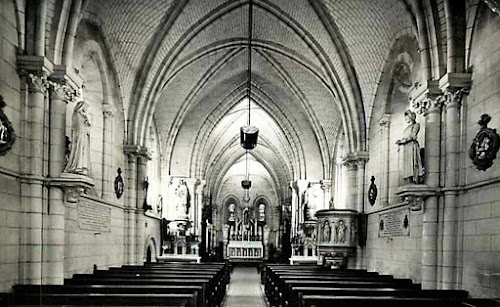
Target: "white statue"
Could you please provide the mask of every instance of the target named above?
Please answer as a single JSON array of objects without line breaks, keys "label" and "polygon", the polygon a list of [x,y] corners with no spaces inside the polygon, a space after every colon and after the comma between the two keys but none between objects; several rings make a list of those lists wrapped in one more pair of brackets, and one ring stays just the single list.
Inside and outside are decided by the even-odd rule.
[{"label": "white statue", "polygon": [[417,138],[421,126],[416,121],[416,114],[410,110],[406,110],[404,115],[408,125],[404,131],[402,139],[397,141],[396,144],[403,147],[403,157],[404,161],[403,172],[403,177],[404,183],[421,183],[423,179],[424,173],[423,167],[420,155],[420,147]]},{"label": "white statue", "polygon": [[235,221],[235,206],[232,202],[228,207],[229,214],[228,221],[232,221],[231,222]]},{"label": "white statue", "polygon": [[87,112],[89,105],[84,100],[80,100],[75,106],[72,117],[71,136],[71,149],[68,161],[64,170],[64,172],[84,175],[89,176],[90,174],[90,130],[91,124]]},{"label": "white statue", "polygon": [[265,204],[260,204],[259,207],[259,221],[261,222],[265,222]]},{"label": "white statue", "polygon": [[180,180],[178,185],[176,189],[175,190],[175,194],[177,198],[176,206],[176,210],[178,217],[184,218],[187,216],[189,208],[188,207],[188,191],[187,186],[184,180]]}]

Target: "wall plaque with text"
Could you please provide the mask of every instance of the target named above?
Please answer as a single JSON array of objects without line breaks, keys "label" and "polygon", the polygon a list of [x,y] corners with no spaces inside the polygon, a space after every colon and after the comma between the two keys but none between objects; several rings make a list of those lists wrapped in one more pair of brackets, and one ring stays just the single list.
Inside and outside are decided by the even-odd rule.
[{"label": "wall plaque with text", "polygon": [[80,229],[84,230],[88,230],[96,232],[110,232],[111,224],[111,209],[101,205],[85,200],[81,200],[78,204],[78,225]]},{"label": "wall plaque with text", "polygon": [[379,217],[379,237],[407,236],[409,236],[410,232],[410,212],[409,208],[405,208],[380,214]]}]

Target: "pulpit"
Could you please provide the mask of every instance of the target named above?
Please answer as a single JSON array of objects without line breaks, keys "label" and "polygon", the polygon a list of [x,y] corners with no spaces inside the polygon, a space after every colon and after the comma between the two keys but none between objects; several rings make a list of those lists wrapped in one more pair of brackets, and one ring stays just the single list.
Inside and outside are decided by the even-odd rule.
[{"label": "pulpit", "polygon": [[328,209],[324,210],[320,210],[316,212],[317,222],[316,226],[318,233],[318,245],[319,261],[325,265],[334,268],[346,268],[355,264],[349,259],[355,259],[357,245],[358,229],[358,223],[359,215],[357,211],[351,210]]}]

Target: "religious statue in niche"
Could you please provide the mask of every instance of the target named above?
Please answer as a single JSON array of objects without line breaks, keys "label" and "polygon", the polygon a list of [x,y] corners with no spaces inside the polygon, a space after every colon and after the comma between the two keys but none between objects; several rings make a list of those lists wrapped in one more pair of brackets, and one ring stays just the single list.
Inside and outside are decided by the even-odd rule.
[{"label": "religious statue in niche", "polygon": [[265,204],[260,204],[259,207],[259,222],[264,223],[265,223]]},{"label": "religious statue in niche", "polygon": [[469,155],[472,160],[473,164],[480,170],[484,171],[489,168],[493,165],[493,160],[495,159],[500,146],[500,137],[496,130],[497,129],[488,128],[487,125],[491,121],[491,117],[487,114],[483,114],[478,122],[481,127],[480,130],[475,137],[469,151]]},{"label": "religious statue in niche", "polygon": [[346,232],[347,228],[344,220],[340,219],[337,223],[338,224],[335,228],[335,236],[334,243],[346,243]]},{"label": "religious statue in niche", "polygon": [[231,203],[232,204],[229,204],[228,208],[229,214],[228,221],[231,222],[235,222],[235,204]]},{"label": "religious statue in niche", "polygon": [[403,133],[403,138],[397,141],[396,144],[403,147],[403,180],[405,184],[412,183],[423,183],[424,171],[420,153],[420,147],[417,138],[421,126],[416,121],[416,114],[410,110],[406,110],[404,114],[405,119],[408,124]]},{"label": "religious statue in niche", "polygon": [[312,183],[309,183],[307,188],[303,196],[303,211],[304,221],[310,220],[313,216],[315,209],[315,199],[313,199],[317,196],[315,195],[313,190]]},{"label": "religious statue in niche", "polygon": [[375,177],[373,176],[371,176],[371,180],[370,178],[371,183],[368,190],[368,200],[371,206],[372,204],[372,207],[375,203],[377,198],[378,192],[377,186],[375,184]]},{"label": "religious statue in niche", "polygon": [[157,202],[156,201],[156,206],[158,214],[161,218],[162,215],[163,209],[163,197],[160,195],[158,195]]},{"label": "religious statue in niche", "polygon": [[0,95],[0,155],[5,155],[11,148],[15,140],[15,133],[11,123],[2,109],[6,106],[6,104],[2,95]]},{"label": "religious statue in niche", "polygon": [[148,177],[146,176],[143,182],[143,198],[144,196],[143,203],[143,208],[145,211],[154,209],[152,207],[152,206],[148,204],[147,199],[149,188],[149,184]]},{"label": "religious statue in niche", "polygon": [[322,242],[326,243],[330,243],[331,237],[330,239],[331,233],[331,229],[330,224],[328,220],[327,219],[324,223],[323,228],[323,233]]},{"label": "religious statue in niche", "polygon": [[122,171],[121,168],[118,168],[117,171],[117,176],[115,177],[114,186],[115,196],[116,194],[117,199],[120,199],[124,192],[124,183],[122,175]]},{"label": "religious statue in niche", "polygon": [[189,194],[188,190],[187,185],[184,181],[185,180],[180,180],[176,189],[175,190],[175,194],[177,198],[176,210],[178,215],[179,216],[184,218],[188,213],[189,211]]},{"label": "religious statue in niche", "polygon": [[90,131],[91,123],[87,113],[89,105],[82,98],[76,105],[73,111],[71,130],[71,148],[69,158],[64,171],[66,173],[71,173],[88,176],[90,175]]}]

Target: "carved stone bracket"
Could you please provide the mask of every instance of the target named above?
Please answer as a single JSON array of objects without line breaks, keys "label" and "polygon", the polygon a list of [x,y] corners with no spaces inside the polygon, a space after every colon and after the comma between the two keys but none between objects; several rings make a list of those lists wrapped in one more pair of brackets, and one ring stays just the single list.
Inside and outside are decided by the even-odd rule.
[{"label": "carved stone bracket", "polygon": [[402,203],[409,204],[412,211],[419,211],[424,210],[424,202],[427,197],[437,194],[436,190],[426,185],[420,184],[418,185],[414,184],[409,185],[401,186],[396,193],[400,198]]},{"label": "carved stone bracket", "polygon": [[59,187],[64,190],[67,202],[74,203],[78,202],[80,198],[83,194],[89,194],[90,189],[94,186],[93,180],[90,177],[82,175],[66,173],[62,173],[59,178],[51,179],[49,185]]}]

